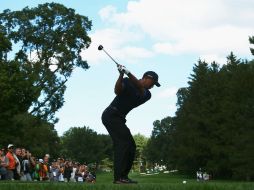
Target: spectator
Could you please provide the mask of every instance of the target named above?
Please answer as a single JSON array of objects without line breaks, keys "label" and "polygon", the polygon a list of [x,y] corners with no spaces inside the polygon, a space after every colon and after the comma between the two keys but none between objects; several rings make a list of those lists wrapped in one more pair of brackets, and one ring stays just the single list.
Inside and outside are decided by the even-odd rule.
[{"label": "spectator", "polygon": [[32,181],[31,174],[30,175],[31,169],[31,165],[29,155],[30,154],[26,152],[24,156],[23,154],[23,159],[21,165],[21,169],[22,173],[21,178],[22,181]]},{"label": "spectator", "polygon": [[22,158],[25,157],[26,153],[26,149],[24,148],[21,149],[21,154]]},{"label": "spectator", "polygon": [[36,162],[34,168],[33,175],[32,176],[34,181],[40,181],[40,177],[39,173],[40,169],[40,165],[39,160],[36,160]]},{"label": "spectator", "polygon": [[49,161],[50,155],[49,154],[45,154],[45,158],[46,156]]},{"label": "spectator", "polygon": [[27,149],[26,153],[27,151],[27,155],[29,160],[30,165],[29,170],[30,175],[32,176],[32,174],[33,174],[36,163],[35,157],[33,156],[32,155]]},{"label": "spectator", "polygon": [[49,154],[46,154],[44,157],[43,162],[45,166],[46,167],[48,172],[47,171],[47,176],[46,176],[48,180],[51,174],[50,175],[51,170],[50,172],[49,159]]},{"label": "spectator", "polygon": [[64,174],[63,173],[64,177],[64,181],[66,182],[69,182],[71,177],[72,170],[72,166],[70,165],[69,161],[66,161],[65,165]]},{"label": "spectator", "polygon": [[21,174],[21,164],[23,159],[22,156],[22,152],[20,148],[16,148],[15,151],[14,158],[15,156],[16,163],[16,167],[14,173],[14,179],[16,180],[20,180]]},{"label": "spectator", "polygon": [[95,183],[96,181],[96,165],[91,165],[91,167],[90,167],[88,175],[86,179],[87,182]]},{"label": "spectator", "polygon": [[203,175],[203,179],[204,181],[208,181],[209,179],[209,174],[206,172],[204,172]]},{"label": "spectator", "polygon": [[78,164],[76,163],[74,163],[72,168],[74,168],[72,170],[71,177],[70,181],[72,182],[76,182],[75,176],[78,166]]},{"label": "spectator", "polygon": [[76,171],[75,177],[77,182],[83,182],[84,181],[84,177],[83,179],[85,169],[83,165],[79,165],[79,166]]},{"label": "spectator", "polygon": [[65,162],[66,161],[62,158],[60,158],[58,159],[60,167],[60,168],[64,168]]},{"label": "spectator", "polygon": [[60,165],[59,168],[60,166],[59,173],[59,180],[58,178],[59,182],[64,182],[64,166]]},{"label": "spectator", "polygon": [[51,168],[51,172],[52,176],[51,177],[51,181],[58,182],[59,181],[60,169],[60,168],[57,162],[53,162]]},{"label": "spectator", "polygon": [[43,159],[39,159],[39,171],[40,181],[45,181],[49,179],[48,176],[48,171],[47,167],[44,163]]},{"label": "spectator", "polygon": [[196,172],[197,181],[202,181],[203,179],[203,174],[201,168]]},{"label": "spectator", "polygon": [[63,176],[64,172],[64,159],[63,158],[59,158],[57,159],[57,163],[59,166],[59,177],[58,181],[60,182],[64,182],[64,174]]},{"label": "spectator", "polygon": [[94,172],[88,171],[87,170],[86,182],[91,183],[95,183],[96,181],[96,176]]},{"label": "spectator", "polygon": [[5,155],[5,151],[4,149],[0,149],[0,180],[5,180],[7,175],[7,166],[9,165],[9,161],[7,157]]},{"label": "spectator", "polygon": [[15,159],[16,155],[14,158],[14,151],[13,153],[14,146],[13,144],[9,144],[7,148],[8,148],[8,153],[7,151],[6,157],[7,157],[9,161],[9,165],[7,167],[7,174],[6,179],[9,180],[14,180],[14,173],[16,169],[16,161]]}]

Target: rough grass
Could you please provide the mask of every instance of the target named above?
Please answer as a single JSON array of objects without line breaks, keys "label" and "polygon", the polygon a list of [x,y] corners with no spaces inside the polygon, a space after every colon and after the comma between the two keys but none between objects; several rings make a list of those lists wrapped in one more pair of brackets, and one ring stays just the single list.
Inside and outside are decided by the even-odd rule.
[{"label": "rough grass", "polygon": [[[146,190],[254,190],[254,182],[216,181],[202,182],[198,182],[194,179],[191,179],[183,176],[168,174],[150,175],[146,175],[132,174],[131,177],[132,178],[139,181],[139,184],[135,185],[116,185],[112,184],[112,174],[107,174],[103,173],[97,175],[97,181],[95,184],[79,183],[62,183],[40,182],[33,182],[29,183],[19,182],[8,182],[4,181],[0,182],[0,190],[85,190]],[[188,182],[185,184],[181,183],[184,180]]]}]

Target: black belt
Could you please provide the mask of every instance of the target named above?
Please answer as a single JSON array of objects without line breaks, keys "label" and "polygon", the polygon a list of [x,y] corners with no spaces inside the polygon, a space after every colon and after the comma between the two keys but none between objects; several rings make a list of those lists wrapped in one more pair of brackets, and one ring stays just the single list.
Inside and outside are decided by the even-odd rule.
[{"label": "black belt", "polygon": [[116,111],[117,114],[122,117],[125,118],[125,117],[126,116],[119,112],[119,111],[115,106],[109,105],[108,108],[112,110]]}]

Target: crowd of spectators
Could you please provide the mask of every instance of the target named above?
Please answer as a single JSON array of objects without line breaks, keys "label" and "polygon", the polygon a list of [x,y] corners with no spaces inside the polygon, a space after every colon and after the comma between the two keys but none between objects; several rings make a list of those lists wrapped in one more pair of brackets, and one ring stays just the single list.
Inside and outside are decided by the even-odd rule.
[{"label": "crowd of spectators", "polygon": [[201,170],[201,167],[196,173],[197,181],[199,181],[199,182],[211,180],[211,175],[210,175],[206,172]]},{"label": "crowd of spectators", "polygon": [[9,144],[6,149],[0,149],[0,180],[10,180],[33,181],[41,181],[64,182],[85,182],[94,183],[96,180],[96,175],[94,170],[89,170],[88,166],[80,163],[69,160],[65,160],[64,158],[59,158],[55,160],[50,161],[51,159],[49,154],[45,154],[44,158],[37,158],[24,148],[15,148],[13,144]]}]

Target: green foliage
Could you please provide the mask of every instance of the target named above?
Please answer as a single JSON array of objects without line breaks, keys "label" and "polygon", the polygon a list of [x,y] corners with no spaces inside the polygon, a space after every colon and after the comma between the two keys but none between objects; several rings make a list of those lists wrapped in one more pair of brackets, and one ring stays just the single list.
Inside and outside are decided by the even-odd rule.
[{"label": "green foliage", "polygon": [[9,143],[13,143],[17,146],[23,146],[30,149],[31,152],[38,156],[49,153],[53,156],[57,154],[59,150],[59,139],[53,125],[57,120],[54,114],[64,105],[64,93],[66,88],[65,84],[70,77],[74,68],[79,67],[85,69],[89,68],[87,63],[81,59],[80,52],[89,47],[91,40],[87,34],[90,29],[92,24],[87,17],[77,14],[73,9],[67,8],[60,4],[54,3],[46,3],[34,8],[25,8],[19,11],[4,10],[0,15],[0,106],[0,144],[5,147]]},{"label": "green foliage", "polygon": [[143,154],[144,148],[145,148],[147,144],[148,138],[145,137],[145,136],[138,133],[139,134],[134,135],[133,137],[136,144],[136,160],[140,160],[144,159],[144,154],[143,156],[144,152]]},{"label": "green foliage", "polygon": [[15,51],[10,52],[13,54],[16,53],[14,59],[19,65],[21,70],[25,68],[29,70],[28,77],[33,86],[37,87],[36,90],[31,92],[35,98],[30,102],[30,113],[41,117],[51,122],[55,122],[54,114],[63,106],[64,100],[63,95],[66,89],[65,85],[72,72],[75,67],[80,67],[84,69],[88,68],[87,63],[81,59],[80,52],[84,49],[89,47],[91,41],[86,32],[91,29],[91,22],[87,17],[76,14],[73,9],[69,9],[60,4],[54,3],[46,3],[34,8],[27,7],[20,11],[14,11],[6,10],[0,14],[0,21],[1,25],[0,32],[0,39],[3,44],[0,49],[2,54],[1,58],[7,58],[7,53],[11,50],[10,41],[15,47]]},{"label": "green foliage", "polygon": [[32,101],[36,100],[38,94],[36,94],[38,88],[32,84],[34,83],[33,76],[30,72],[30,69],[22,65],[22,66],[16,61],[5,61],[1,60],[0,63],[0,89],[1,93],[0,100],[1,107],[0,108],[0,116],[6,116],[10,113],[10,116],[14,114],[27,112],[30,106]]},{"label": "green foliage", "polygon": [[34,154],[34,156],[41,157],[41,158],[47,153],[51,153],[49,154],[53,157],[59,155],[60,141],[56,131],[54,130],[54,126],[46,121],[44,121],[39,118],[32,116],[29,114],[25,114],[23,115],[18,115],[14,118],[15,122],[14,121],[15,124],[20,130],[19,138],[13,138],[14,140],[14,144],[18,146],[23,147],[29,148],[30,152]]},{"label": "green foliage", "polygon": [[66,132],[64,134],[62,138],[61,136],[62,141],[62,145],[64,152],[63,151],[65,157],[71,159],[76,160],[82,163],[95,163],[99,164],[101,160],[105,159],[106,158],[111,158],[112,160],[112,143],[110,137],[106,135],[98,135],[96,132],[89,128],[84,126],[85,127],[74,127],[70,129]]},{"label": "green foliage", "polygon": [[148,141],[147,145],[145,149],[145,154],[148,161],[154,164],[156,163],[166,165],[170,169],[172,166],[172,158],[170,154],[171,154],[172,150],[172,137],[174,130],[173,121],[171,117],[166,117],[160,121],[158,120],[154,122],[154,126],[151,137]]},{"label": "green foliage", "polygon": [[37,117],[33,116],[29,114],[19,114],[12,117],[9,121],[9,123],[1,128],[0,139],[0,144],[5,148],[9,143],[13,143],[17,147],[23,147],[29,150],[34,156],[42,158],[46,153],[50,153],[53,157],[59,154],[60,143],[59,138],[56,131],[54,130],[54,126],[46,121],[44,121]]},{"label": "green foliage", "polygon": [[145,172],[146,159],[144,154],[144,150],[147,145],[148,140],[149,139],[145,137],[145,136],[138,133],[139,134],[134,135],[133,137],[136,144],[136,152],[135,156],[134,167],[135,171]]},{"label": "green foliage", "polygon": [[6,53],[7,55],[7,52],[11,51],[12,48],[11,47],[12,44],[11,43],[6,36],[6,33],[3,26],[0,26],[0,60],[4,58],[3,57]]},{"label": "green foliage", "polygon": [[110,172],[113,171],[113,161],[111,159],[107,158],[106,158],[102,160],[101,160],[100,164],[100,168],[98,168],[102,171]]},{"label": "green foliage", "polygon": [[232,52],[227,58],[229,62],[220,69],[216,63],[212,63],[210,66],[205,62],[200,61],[195,66],[189,82],[189,87],[178,90],[178,109],[174,120],[176,128],[173,139],[171,157],[175,158],[174,165],[181,171],[189,173],[193,173],[200,167],[209,171],[214,177],[219,178],[254,179],[254,166],[252,161],[254,158],[253,146],[254,146],[253,136],[254,132],[253,128],[254,100],[254,92],[253,88],[254,80],[254,71],[252,63],[238,59]]}]

